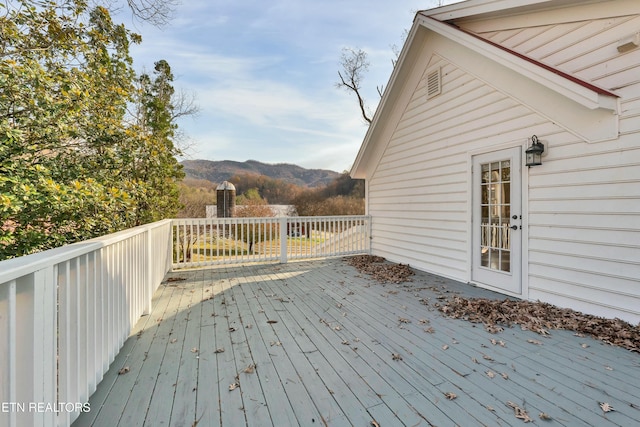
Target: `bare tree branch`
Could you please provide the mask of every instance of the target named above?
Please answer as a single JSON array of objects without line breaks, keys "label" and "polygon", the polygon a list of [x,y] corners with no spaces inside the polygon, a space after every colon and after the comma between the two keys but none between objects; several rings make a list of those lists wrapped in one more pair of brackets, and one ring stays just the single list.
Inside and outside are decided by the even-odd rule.
[{"label": "bare tree branch", "polygon": [[368,70],[369,64],[366,53],[363,49],[343,48],[340,63],[343,71],[337,71],[341,81],[335,84],[339,88],[344,88],[349,91],[351,91],[356,95],[363,119],[369,124],[372,122],[367,111],[365,101],[361,94],[361,83],[364,74]]},{"label": "bare tree branch", "polygon": [[166,25],[170,20],[175,8],[180,3],[176,0],[127,0],[127,3],[135,16],[139,19],[149,22],[159,27]]}]

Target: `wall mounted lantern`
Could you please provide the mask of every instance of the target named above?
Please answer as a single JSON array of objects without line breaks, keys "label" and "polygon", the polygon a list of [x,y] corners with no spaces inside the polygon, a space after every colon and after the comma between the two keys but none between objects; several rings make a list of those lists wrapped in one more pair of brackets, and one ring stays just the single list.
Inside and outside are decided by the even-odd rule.
[{"label": "wall mounted lantern", "polygon": [[533,135],[531,138],[532,143],[530,147],[525,151],[526,155],[526,166],[530,167],[533,166],[537,166],[542,164],[542,154],[544,151],[544,147],[543,143],[539,142],[537,136]]}]

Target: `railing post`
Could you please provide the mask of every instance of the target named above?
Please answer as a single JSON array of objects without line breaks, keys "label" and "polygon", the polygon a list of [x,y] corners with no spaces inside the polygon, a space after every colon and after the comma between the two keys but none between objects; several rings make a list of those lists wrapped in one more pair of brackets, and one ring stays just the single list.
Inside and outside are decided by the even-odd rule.
[{"label": "railing post", "polygon": [[287,217],[279,217],[280,237],[280,263],[287,263]]},{"label": "railing post", "polygon": [[148,226],[146,233],[147,237],[146,246],[146,275],[143,286],[144,286],[144,306],[142,310],[142,315],[148,315],[151,313],[152,305],[152,301],[154,282],[154,267],[155,257],[152,256],[153,248],[152,229]]}]

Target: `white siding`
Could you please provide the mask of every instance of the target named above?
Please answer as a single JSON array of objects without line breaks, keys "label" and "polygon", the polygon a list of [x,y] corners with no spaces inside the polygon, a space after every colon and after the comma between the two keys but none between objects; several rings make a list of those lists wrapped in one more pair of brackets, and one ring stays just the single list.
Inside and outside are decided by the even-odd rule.
[{"label": "white siding", "polygon": [[[540,22],[548,13],[524,21],[518,17],[474,22],[469,27],[491,40],[620,95],[620,137],[616,140],[589,144],[495,89],[500,85],[481,81],[437,56],[437,46],[425,46],[421,55],[432,59],[427,68],[413,70],[421,75],[434,66],[442,66],[442,94],[427,100],[424,76],[407,105],[400,105],[401,117],[378,165],[368,179],[368,209],[373,218],[373,252],[395,261],[409,263],[417,268],[465,281],[470,280],[470,153],[524,143],[524,138],[536,134],[549,145],[542,166],[524,170],[528,187],[524,189],[526,225],[524,288],[529,299],[545,301],[608,317],[620,317],[635,323],[640,322],[640,49],[620,54],[616,48],[618,41],[640,30],[640,16],[609,16],[605,19],[582,19],[578,22],[545,24]],[[510,18],[517,22],[533,22],[529,28],[509,27]]]},{"label": "white siding", "polygon": [[[543,300],[606,316],[618,316],[636,323],[640,321],[640,48],[621,54],[616,49],[619,41],[640,31],[640,16],[634,15],[530,27],[510,30],[480,32],[482,36],[617,94],[621,96],[620,140],[589,145],[568,135],[549,135],[550,152],[542,167],[531,169],[529,180],[529,239],[528,244],[529,298]],[[509,27],[507,18],[500,21],[499,27]],[[488,21],[484,26],[492,27]]]},{"label": "white siding", "polygon": [[469,222],[469,152],[485,147],[519,146],[534,132],[545,134],[559,131],[558,127],[510,98],[435,55],[425,72],[435,65],[442,67],[442,94],[427,101],[424,77],[420,82],[407,106],[375,172],[369,181],[368,206],[373,219],[373,249],[375,253],[396,261],[409,263],[418,268],[463,281],[469,280],[470,259]]}]

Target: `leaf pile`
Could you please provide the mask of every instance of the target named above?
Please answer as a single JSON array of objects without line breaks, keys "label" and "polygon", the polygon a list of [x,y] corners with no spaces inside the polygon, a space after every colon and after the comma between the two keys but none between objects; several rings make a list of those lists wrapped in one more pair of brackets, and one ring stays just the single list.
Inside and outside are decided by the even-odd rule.
[{"label": "leaf pile", "polygon": [[606,343],[622,347],[635,352],[640,352],[640,326],[634,326],[619,319],[606,319],[559,307],[546,303],[504,299],[505,300],[493,300],[481,298],[469,299],[455,296],[438,308],[449,317],[462,319],[477,323],[483,323],[489,332],[496,331],[496,325],[503,325],[507,326],[520,325],[523,330],[530,330],[542,335],[547,335],[549,330],[569,330],[577,333],[590,335]]},{"label": "leaf pile", "polygon": [[381,283],[401,283],[411,281],[410,277],[415,274],[409,265],[388,263],[383,257],[369,255],[359,255],[346,258],[346,262],[350,265],[356,268],[359,272],[368,274]]}]

